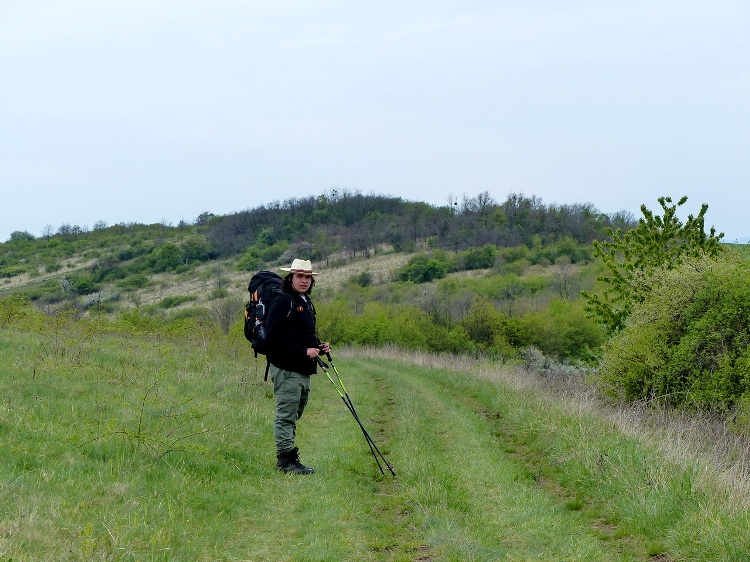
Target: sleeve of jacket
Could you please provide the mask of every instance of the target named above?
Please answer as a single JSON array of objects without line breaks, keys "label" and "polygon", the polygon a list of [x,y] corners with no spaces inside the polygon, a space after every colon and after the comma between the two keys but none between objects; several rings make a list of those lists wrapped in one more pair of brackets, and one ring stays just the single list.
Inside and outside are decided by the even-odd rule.
[{"label": "sleeve of jacket", "polygon": [[293,357],[306,357],[307,352],[307,348],[296,339],[292,337],[292,333],[289,326],[289,316],[290,310],[293,304],[293,297],[286,292],[273,300],[267,314],[267,325],[266,323],[268,341],[272,350],[270,354],[275,355],[289,354]]}]

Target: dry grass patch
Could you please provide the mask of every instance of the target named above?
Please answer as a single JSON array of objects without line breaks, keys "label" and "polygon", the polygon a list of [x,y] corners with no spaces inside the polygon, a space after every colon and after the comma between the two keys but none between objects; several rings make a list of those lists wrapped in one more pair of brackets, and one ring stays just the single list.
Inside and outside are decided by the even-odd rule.
[{"label": "dry grass patch", "polygon": [[320,272],[316,280],[326,289],[337,290],[353,276],[368,272],[372,275],[374,284],[384,284],[391,280],[395,271],[406,264],[411,255],[404,253],[381,255],[361,260],[354,261],[341,266],[336,266],[327,268],[322,265],[314,264],[315,269]]}]

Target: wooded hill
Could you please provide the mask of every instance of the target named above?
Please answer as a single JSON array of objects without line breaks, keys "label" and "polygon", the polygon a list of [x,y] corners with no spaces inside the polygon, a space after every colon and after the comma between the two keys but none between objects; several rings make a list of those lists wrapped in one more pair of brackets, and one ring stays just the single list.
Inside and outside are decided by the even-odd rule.
[{"label": "wooded hill", "polygon": [[[512,194],[504,203],[497,203],[486,193],[441,207],[391,197],[354,193],[344,190],[321,196],[287,200],[228,215],[201,214],[192,224],[182,222],[178,225],[123,223],[109,226],[100,221],[91,230],[68,224],[61,225],[55,233],[50,226],[39,239],[26,232],[14,232],[6,243],[0,245],[0,276],[6,288],[26,284],[47,276],[75,269],[79,273],[68,276],[72,292],[81,296],[96,292],[104,282],[118,281],[123,289],[138,288],[151,275],[166,272],[183,273],[208,262],[233,259],[240,270],[250,272],[265,266],[286,262],[293,256],[306,256],[321,265],[340,264],[382,253],[413,252],[426,249],[463,253],[465,269],[489,268],[498,253],[513,255],[524,254],[531,264],[540,263],[547,265],[563,254],[569,255],[571,262],[586,261],[592,240],[604,238],[608,227],[628,229],[636,223],[626,212],[607,216],[590,205],[545,205],[538,198]],[[31,292],[30,297],[53,303],[53,295]],[[90,265],[88,274],[82,273],[80,265]],[[465,251],[481,249],[467,255]]]},{"label": "wooded hill", "polygon": [[[191,224],[181,222],[176,226],[123,223],[111,226],[99,221],[91,231],[76,225],[63,224],[55,231],[50,225],[42,237],[37,238],[27,232],[14,232],[5,244],[1,244],[0,277],[8,278],[35,269],[55,269],[54,261],[96,248],[136,246],[131,253],[110,256],[121,261],[153,253],[154,248],[144,244],[128,244],[135,237],[137,242],[174,242],[180,249],[167,262],[186,264],[246,254],[272,261],[288,250],[321,262],[344,252],[350,259],[369,255],[385,245],[390,251],[409,251],[425,246],[453,251],[470,249],[490,244],[496,247],[545,245],[566,239],[585,245],[603,236],[608,227],[628,229],[636,223],[629,213],[603,214],[590,204],[546,205],[537,197],[512,194],[502,203],[496,202],[487,192],[439,207],[388,196],[334,190],[325,195],[289,199],[227,215],[202,214]],[[152,256],[151,265],[163,260]]]}]

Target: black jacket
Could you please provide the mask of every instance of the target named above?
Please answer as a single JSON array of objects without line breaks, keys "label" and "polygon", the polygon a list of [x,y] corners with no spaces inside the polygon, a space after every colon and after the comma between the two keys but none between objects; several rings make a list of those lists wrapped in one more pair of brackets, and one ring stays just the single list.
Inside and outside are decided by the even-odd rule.
[{"label": "black jacket", "polygon": [[291,293],[284,291],[285,295],[280,295],[272,301],[267,317],[268,342],[270,347],[267,358],[270,363],[281,369],[308,375],[316,373],[317,364],[315,360],[307,358],[307,349],[311,347],[319,347],[319,342],[316,332],[316,324],[315,309],[309,297],[304,298],[295,292]]}]

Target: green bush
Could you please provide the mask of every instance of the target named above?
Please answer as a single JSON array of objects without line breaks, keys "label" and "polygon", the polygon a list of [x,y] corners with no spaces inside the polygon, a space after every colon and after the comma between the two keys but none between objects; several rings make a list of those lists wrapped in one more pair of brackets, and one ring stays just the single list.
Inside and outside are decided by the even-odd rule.
[{"label": "green bush", "polygon": [[487,244],[480,248],[473,248],[466,251],[463,255],[463,265],[465,270],[488,269],[493,267],[498,253],[497,249],[492,244]]},{"label": "green bush", "polygon": [[171,271],[175,271],[183,262],[183,252],[181,248],[174,244],[168,243],[157,249],[154,249],[149,255],[145,257],[145,262],[149,271],[156,273]]},{"label": "green bush", "polygon": [[29,268],[25,266],[7,266],[0,268],[0,278],[9,278],[17,276],[28,272]]},{"label": "green bush", "polygon": [[240,272],[254,272],[263,268],[265,262],[260,255],[260,251],[253,246],[247,249],[237,260],[237,267]]},{"label": "green bush", "polygon": [[52,260],[47,262],[44,264],[44,269],[46,273],[53,273],[58,271],[62,269],[62,265],[57,261],[56,260]]},{"label": "green bush", "polygon": [[160,300],[156,305],[160,308],[173,308],[187,302],[192,302],[197,300],[197,297],[193,295],[171,295],[173,296],[168,296]]},{"label": "green bush", "polygon": [[4,327],[12,324],[18,320],[33,313],[33,309],[29,300],[19,295],[14,295],[0,300],[0,327]]},{"label": "green bush", "polygon": [[582,302],[573,302],[563,299],[556,298],[551,300],[548,306],[544,310],[523,315],[517,320],[525,336],[525,341],[519,341],[515,342],[518,347],[534,346],[543,352],[546,356],[558,359],[570,359],[588,362],[594,361],[595,355],[593,351],[597,349],[605,342],[605,334],[602,327],[586,315]]},{"label": "green bush", "polygon": [[396,274],[397,281],[408,281],[416,283],[424,283],[433,281],[445,277],[448,273],[454,269],[454,265],[445,252],[437,252],[432,256],[421,254],[415,256],[408,261],[406,265],[399,269]]},{"label": "green bush", "polygon": [[717,258],[691,258],[676,268],[659,272],[651,278],[648,297],[634,307],[626,327],[605,345],[599,379],[603,387],[616,396],[630,400],[654,400],[670,406],[728,410],[740,401],[750,390],[750,275],[747,261],[732,255]]},{"label": "green bush", "polygon": [[146,275],[142,274],[135,274],[127,277],[117,282],[118,287],[124,290],[134,290],[142,288],[147,286],[151,283],[149,279]]},{"label": "green bush", "polygon": [[99,284],[89,275],[81,274],[79,275],[71,276],[70,282],[72,291],[78,295],[87,295],[98,291],[100,288]]},{"label": "green bush", "polygon": [[271,262],[277,259],[287,250],[289,246],[288,242],[282,240],[276,243],[265,248],[261,252],[261,258],[266,262]]},{"label": "green bush", "polygon": [[367,271],[360,273],[356,275],[351,276],[348,281],[349,284],[353,284],[362,287],[367,287],[372,286],[373,281],[373,277],[371,273]]},{"label": "green bush", "polygon": [[222,287],[217,287],[210,292],[209,297],[212,300],[220,299],[228,297],[230,294],[226,288]]}]

